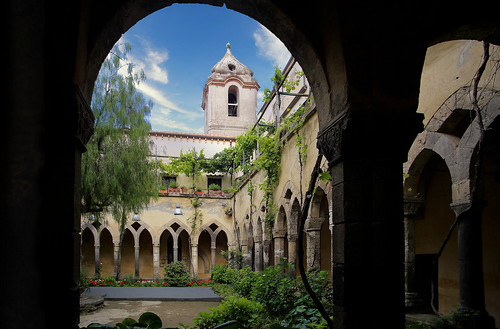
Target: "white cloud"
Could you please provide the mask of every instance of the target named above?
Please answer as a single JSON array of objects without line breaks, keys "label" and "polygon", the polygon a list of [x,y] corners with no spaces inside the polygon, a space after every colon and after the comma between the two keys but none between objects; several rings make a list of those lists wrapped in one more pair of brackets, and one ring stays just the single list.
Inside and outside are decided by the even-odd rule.
[{"label": "white cloud", "polygon": [[[152,112],[151,119],[151,123],[155,130],[168,131],[179,131],[199,133],[203,133],[204,128],[202,124],[190,124],[184,120],[185,117],[182,118],[182,122],[172,118],[171,112],[167,108],[158,107]],[[199,128],[195,128],[196,125]]]},{"label": "white cloud", "polygon": [[[127,63],[132,63],[134,73],[138,72],[138,70],[143,70],[146,76],[147,80],[152,80],[164,84],[168,84],[169,80],[166,68],[162,67],[169,58],[168,51],[165,49],[157,49],[148,41],[138,36],[136,36],[140,41],[141,48],[144,50],[143,53],[137,49],[133,48],[131,53],[127,54]],[[123,52],[125,43],[129,42],[123,35],[117,42],[117,43]],[[125,75],[127,67],[125,61],[122,68],[118,73]]]},{"label": "white cloud", "polygon": [[168,60],[168,52],[165,50],[157,50],[147,49],[147,54],[145,59],[146,63],[144,69],[147,79],[151,79],[159,82],[165,84],[169,83],[167,70],[159,66],[163,63]]},{"label": "white cloud", "polygon": [[200,111],[199,113],[184,109],[180,107],[176,104],[170,100],[159,90],[153,87],[145,82],[141,82],[136,88],[141,92],[147,97],[151,99],[156,105],[166,108],[170,110],[178,112],[182,114],[188,115],[192,117],[202,117],[203,113]]},{"label": "white cloud", "polygon": [[289,59],[291,55],[287,48],[277,37],[264,26],[259,24],[259,28],[255,31],[253,35],[255,42],[255,44],[258,49],[258,54],[263,57],[271,61],[275,65],[281,68],[285,66]]}]

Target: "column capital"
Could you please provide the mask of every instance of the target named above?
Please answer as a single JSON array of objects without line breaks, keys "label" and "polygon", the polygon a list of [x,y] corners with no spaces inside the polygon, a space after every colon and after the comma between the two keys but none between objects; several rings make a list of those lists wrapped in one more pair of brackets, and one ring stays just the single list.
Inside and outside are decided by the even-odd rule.
[{"label": "column capital", "polygon": [[304,229],[306,230],[304,231],[317,231],[321,230],[321,227],[325,219],[324,217],[313,217],[309,216],[306,221]]},{"label": "column capital", "polygon": [[451,203],[450,206],[450,207],[455,213],[455,214],[457,217],[462,215],[468,211],[471,210],[472,202],[471,200],[463,200],[463,201]]},{"label": "column capital", "polygon": [[406,218],[404,219],[409,218],[422,217],[424,213],[425,207],[425,202],[423,199],[410,197],[405,197],[403,201],[404,217]]},{"label": "column capital", "polygon": [[285,228],[280,228],[282,229],[277,228],[273,228],[273,237],[276,238],[283,238],[285,237],[287,232]]}]

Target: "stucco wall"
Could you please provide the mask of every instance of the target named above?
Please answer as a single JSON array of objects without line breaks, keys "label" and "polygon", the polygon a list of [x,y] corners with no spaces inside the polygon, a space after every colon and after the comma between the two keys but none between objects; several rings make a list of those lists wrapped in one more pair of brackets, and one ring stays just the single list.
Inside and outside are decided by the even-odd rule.
[{"label": "stucco wall", "polygon": [[[424,125],[428,122],[435,112],[443,103],[448,97],[461,87],[470,85],[475,73],[480,65],[482,60],[483,48],[482,42],[471,40],[457,40],[438,44],[428,48],[421,77],[421,85],[420,90],[418,112],[425,114]],[[487,86],[492,89],[500,89],[500,79],[492,80],[491,78],[495,68],[493,63],[500,58],[499,46],[490,46],[490,52],[492,61],[487,65],[484,76],[479,85],[481,87]]]}]

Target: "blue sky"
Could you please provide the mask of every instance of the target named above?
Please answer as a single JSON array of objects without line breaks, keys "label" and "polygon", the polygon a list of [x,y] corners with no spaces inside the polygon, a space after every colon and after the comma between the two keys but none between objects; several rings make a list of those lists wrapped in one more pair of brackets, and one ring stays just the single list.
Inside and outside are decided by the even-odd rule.
[{"label": "blue sky", "polygon": [[270,78],[273,74],[275,65],[283,68],[291,55],[285,46],[270,32],[258,22],[240,13],[225,8],[203,5],[176,4],[158,11],[144,18],[126,32],[118,42],[129,42],[132,46],[132,51],[128,57],[129,61],[145,71],[147,80],[139,85],[138,89],[154,103],[150,120],[153,130],[203,133],[204,125],[204,114],[201,108],[203,88],[210,74],[210,69],[225,55],[227,42],[231,43],[231,51],[236,58],[254,72],[254,77],[261,87],[259,91],[259,107],[263,89],[272,85]]}]

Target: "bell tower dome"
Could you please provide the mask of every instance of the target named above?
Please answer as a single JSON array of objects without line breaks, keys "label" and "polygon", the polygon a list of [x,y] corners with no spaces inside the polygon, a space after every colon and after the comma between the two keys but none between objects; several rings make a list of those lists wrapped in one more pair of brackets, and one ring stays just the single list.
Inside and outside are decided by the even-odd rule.
[{"label": "bell tower dome", "polygon": [[257,104],[257,92],[260,87],[257,82],[253,77],[253,72],[235,58],[231,52],[231,47],[229,43],[226,46],[226,53],[222,59],[211,69],[211,73],[204,87],[203,96],[202,107],[205,112],[205,133],[213,135],[223,135],[236,136],[245,132],[248,127],[254,124],[256,120]]}]

